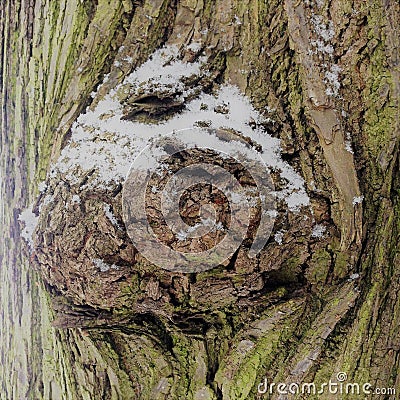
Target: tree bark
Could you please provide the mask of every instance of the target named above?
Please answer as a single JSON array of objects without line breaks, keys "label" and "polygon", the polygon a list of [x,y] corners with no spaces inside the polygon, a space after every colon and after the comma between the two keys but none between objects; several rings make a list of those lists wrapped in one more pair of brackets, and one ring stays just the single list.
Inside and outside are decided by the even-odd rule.
[{"label": "tree bark", "polygon": [[[85,226],[89,226],[89,215],[97,215],[96,200],[104,195],[122,216],[120,193],[98,192],[85,202],[86,215],[69,214],[60,202],[48,207],[48,219],[40,219],[35,251],[30,257],[43,279],[45,287],[30,289],[29,295],[45,314],[55,311],[51,339],[44,339],[48,321],[30,322],[34,332],[53,349],[53,361],[46,362],[49,352],[40,348],[27,356],[31,384],[25,389],[27,398],[62,399],[207,399],[306,398],[300,394],[258,393],[262,382],[311,383],[337,382],[339,372],[347,373],[346,383],[370,383],[373,388],[400,388],[399,367],[400,206],[399,149],[399,33],[400,7],[397,1],[293,1],[227,0],[59,1],[38,0],[29,2],[9,1],[2,5],[3,58],[7,60],[2,69],[2,150],[7,151],[2,168],[11,178],[3,187],[8,196],[6,213],[16,215],[38,195],[37,184],[44,180],[71,136],[71,126],[88,105],[93,110],[99,101],[162,46],[177,46],[184,61],[193,64],[200,56],[190,46],[199,42],[208,58],[209,78],[195,83],[210,93],[225,84],[235,85],[267,120],[264,129],[280,141],[282,156],[304,179],[311,206],[301,212],[285,212],[276,221],[272,236],[256,260],[248,258],[243,245],[226,264],[206,272],[186,274],[159,270],[136,254],[106,219],[97,221],[105,236],[118,238],[128,250],[110,263],[124,263],[124,269],[83,289],[72,281],[91,277],[72,269],[68,241],[56,246],[49,239],[66,222],[65,237],[69,219],[82,218]],[[126,112],[126,119],[158,117],[147,110],[155,104],[136,98]],[[1,262],[10,270],[17,270],[15,258],[20,256],[19,244],[15,246]],[[22,149],[22,166],[5,169]],[[182,105],[168,101],[163,111],[180,112]],[[364,394],[364,398],[393,399],[395,394]],[[337,394],[324,392],[310,398],[337,399]],[[21,191],[19,203],[11,195],[11,185]],[[56,180],[47,185],[67,197]],[[311,233],[315,226],[324,226],[324,236]],[[7,398],[13,398],[12,387],[4,385]],[[3,225],[17,227],[16,216]],[[49,311],[45,300],[48,292],[53,300]],[[273,239],[276,233],[282,234],[282,245]],[[48,369],[56,364],[58,372],[50,375]],[[38,310],[32,309],[33,321],[38,321]],[[29,279],[37,279],[36,273],[29,272]],[[39,194],[36,210],[44,199]],[[349,394],[342,397],[350,399],[360,397]],[[121,252],[121,243],[112,251]]]}]

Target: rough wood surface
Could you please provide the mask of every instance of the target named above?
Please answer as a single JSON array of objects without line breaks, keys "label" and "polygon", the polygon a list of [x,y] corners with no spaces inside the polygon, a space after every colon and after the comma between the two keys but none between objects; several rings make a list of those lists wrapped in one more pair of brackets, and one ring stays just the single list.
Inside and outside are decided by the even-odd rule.
[{"label": "rough wood surface", "polygon": [[[400,7],[397,1],[284,1],[235,0],[53,1],[9,1],[1,3],[1,93],[2,207],[1,280],[2,326],[1,399],[256,399],[258,385],[265,379],[277,382],[326,382],[342,370],[350,381],[400,389],[399,366],[400,189],[399,168],[399,33]],[[125,266],[85,287],[85,280],[91,272],[86,264],[66,262],[66,256],[74,260],[90,238],[78,230],[73,238],[67,221],[91,218],[81,208],[67,214],[63,203],[69,196],[67,188],[54,181],[59,198],[49,209],[48,220],[40,221],[43,249],[59,234],[59,242],[54,250],[32,255],[32,265],[43,266],[44,286],[21,251],[18,214],[38,196],[37,188],[69,139],[71,125],[87,105],[93,106],[163,44],[178,45],[186,62],[193,62],[197,54],[183,49],[200,41],[210,60],[211,81],[202,81],[203,87],[214,88],[224,82],[238,86],[259,111],[276,121],[267,127],[272,136],[280,138],[284,157],[305,179],[315,222],[327,226],[325,237],[310,239],[311,224],[295,213],[278,220],[274,232],[283,231],[284,245],[271,241],[254,264],[240,250],[231,264],[198,274],[176,274],[154,268],[125,246],[128,238],[106,219],[97,199],[105,196],[120,217],[118,187],[103,193],[86,193],[85,206],[97,222],[83,228],[105,234],[90,243],[104,252],[120,254],[109,262]],[[166,111],[179,112],[182,105],[160,95],[157,99],[129,98],[125,110],[126,118],[160,118],[153,110],[162,99]],[[109,76],[93,100],[90,95],[108,72]],[[353,201],[362,194],[365,202]],[[374,395],[379,400],[389,396]]]}]

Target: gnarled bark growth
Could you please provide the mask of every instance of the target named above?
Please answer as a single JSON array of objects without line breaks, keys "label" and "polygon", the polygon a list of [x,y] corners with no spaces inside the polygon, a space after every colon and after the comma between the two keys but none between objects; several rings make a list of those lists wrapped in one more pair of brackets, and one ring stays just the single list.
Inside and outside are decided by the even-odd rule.
[{"label": "gnarled bark growth", "polygon": [[[82,375],[87,379],[92,398],[128,399],[239,399],[258,398],[257,387],[266,377],[273,382],[326,382],[342,370],[350,381],[400,389],[398,378],[399,242],[400,235],[399,174],[399,31],[400,8],[397,2],[327,1],[294,1],[142,1],[116,1],[111,13],[103,0],[86,9],[66,2],[79,16],[91,12],[84,31],[75,38],[82,45],[75,53],[75,64],[58,73],[69,82],[58,102],[51,105],[52,127],[59,128],[52,143],[42,141],[43,157],[51,151],[54,164],[71,136],[71,126],[87,104],[92,111],[157,49],[164,45],[178,47],[176,59],[193,66],[205,54],[207,62],[199,74],[184,82],[184,94],[155,89],[153,94],[117,92],[125,121],[156,124],[186,110],[184,106],[204,93],[214,96],[225,84],[236,85],[265,119],[263,130],[280,140],[282,159],[303,177],[311,204],[297,212],[278,202],[278,215],[272,237],[256,259],[246,257],[246,242],[225,264],[206,272],[186,274],[166,271],[150,264],[136,252],[123,226],[121,184],[98,188],[89,185],[97,176],[78,168],[73,182],[59,171],[47,180],[47,189],[37,203],[40,219],[35,238],[35,264],[42,274],[59,312],[55,326],[74,329],[64,331],[70,345],[70,363],[79,366],[85,357],[85,368],[71,369],[71,395],[80,398]],[[226,111],[223,106],[212,111],[223,116]],[[110,74],[101,86],[101,71]],[[273,177],[280,189],[279,170]],[[88,94],[98,87],[93,102]],[[208,128],[208,122],[200,120],[198,126]],[[103,114],[105,122],[115,116]],[[43,126],[44,137],[51,131]],[[323,226],[326,233],[314,229]]]}]

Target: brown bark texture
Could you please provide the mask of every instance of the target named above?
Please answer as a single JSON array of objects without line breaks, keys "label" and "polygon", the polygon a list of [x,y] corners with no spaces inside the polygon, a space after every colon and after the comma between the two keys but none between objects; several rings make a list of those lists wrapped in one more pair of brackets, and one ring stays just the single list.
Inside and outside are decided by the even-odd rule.
[{"label": "brown bark texture", "polygon": [[[27,356],[29,383],[23,396],[36,399],[277,399],[396,398],[395,391],[400,392],[399,364],[400,340],[400,250],[399,104],[400,6],[396,0],[320,0],[294,1],[230,0],[38,1],[8,1],[1,5],[2,37],[2,155],[3,191],[7,196],[2,228],[10,243],[16,241],[17,214],[30,203],[38,219],[31,247],[21,254],[20,244],[2,248],[2,269],[23,277],[22,263],[37,285],[22,295],[32,299],[31,338],[42,337],[44,329],[52,332],[50,356],[40,346]],[[166,270],[147,260],[133,243],[124,208],[124,198],[130,194],[124,180],[102,181],[95,167],[87,169],[77,163],[62,167],[76,147],[84,154],[87,139],[76,140],[77,127],[82,126],[82,135],[93,135],[87,148],[97,146],[93,159],[110,144],[120,142],[110,123],[120,111],[124,126],[163,127],[179,115],[191,118],[191,105],[203,98],[199,111],[212,117],[194,119],[193,128],[219,136],[220,140],[261,151],[247,133],[215,121],[233,118],[235,95],[245,99],[259,117],[245,121],[247,129],[279,141],[279,165],[269,170],[276,192],[286,193],[289,178],[285,179],[285,167],[304,180],[307,203],[291,208],[288,198],[278,196],[271,233],[256,258],[248,255],[261,217],[258,203],[250,209],[250,221],[244,242],[223,262],[208,270]],[[219,241],[219,230],[193,243],[173,236],[161,219],[157,191],[166,178],[154,176],[150,182],[155,191],[144,188],[150,223],[164,243],[178,251],[201,250]],[[182,218],[193,226],[199,221],[200,204],[214,201],[222,226],[228,224],[230,209],[222,192],[205,187],[187,192],[182,199]],[[211,152],[196,150],[172,159],[167,166],[174,172],[198,162],[223,167],[249,189],[258,181],[232,158],[220,160]],[[318,391],[328,381],[339,383],[370,384],[370,393],[281,393],[276,389],[261,394],[264,381],[289,384],[315,383]],[[173,53],[161,68],[177,64],[195,72],[177,77],[171,86],[139,74],[144,62],[154,66],[161,48]],[[95,113],[111,93],[121,111],[106,108],[98,119],[109,127],[97,136],[95,124],[79,122],[79,115]],[[10,384],[3,384],[4,399],[18,398]],[[59,373],[49,374],[45,356],[52,358]],[[1,298],[12,308],[17,304],[2,291]],[[2,352],[5,366],[10,364],[7,345]],[[110,171],[123,158],[122,154],[109,162]],[[47,327],[43,314],[46,307],[53,326]],[[218,99],[211,110],[204,98]],[[3,367],[3,380],[13,375]],[[134,72],[139,85],[127,79]],[[232,93],[232,97],[218,98],[218,93]]]}]

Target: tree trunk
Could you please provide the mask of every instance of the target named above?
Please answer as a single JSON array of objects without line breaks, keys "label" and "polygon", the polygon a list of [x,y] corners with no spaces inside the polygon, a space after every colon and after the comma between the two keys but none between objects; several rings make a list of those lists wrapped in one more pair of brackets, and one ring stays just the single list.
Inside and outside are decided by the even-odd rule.
[{"label": "tree trunk", "polygon": [[[2,399],[208,399],[307,398],[304,394],[279,393],[277,383],[295,384],[314,383],[318,391],[327,382],[357,383],[364,398],[395,399],[394,391],[372,394],[375,388],[400,390],[399,365],[400,339],[399,310],[400,263],[399,90],[399,36],[400,7],[397,1],[312,1],[209,0],[77,1],[11,1],[2,4],[2,194],[8,196],[3,216],[2,281],[12,282],[0,292],[3,305]],[[308,200],[296,208],[278,197],[275,224],[263,250],[253,259],[246,241],[223,263],[206,271],[169,271],[148,262],[132,244],[123,211],[123,181],[91,190],[82,188],[94,179],[94,173],[75,169],[76,182],[60,169],[50,174],[63,152],[81,146],[75,138],[77,117],[93,111],[116,89],[126,122],[159,127],[192,110],[184,107],[202,96],[217,97],[223,87],[238,87],[231,98],[223,98],[210,113],[229,121],[235,94],[249,100],[261,119],[248,122],[249,130],[261,130],[272,139],[279,139],[281,167],[270,170],[277,192],[285,190],[284,168],[302,177]],[[169,61],[190,68],[206,58],[199,71],[179,80],[182,90],[154,86],[149,94],[147,82],[134,95],[125,78],[146,62],[156,62],[161,47],[178,50]],[[39,221],[28,256],[21,254],[21,243],[17,241],[18,213],[32,202]],[[231,142],[239,135],[252,145],[247,133],[196,119],[197,128],[217,131]],[[315,393],[309,398],[338,399],[338,394],[325,388],[324,394]],[[113,118],[107,109],[101,116],[103,122]],[[14,354],[19,354],[18,375],[11,373],[17,363]],[[46,180],[46,188],[39,193],[38,184]],[[360,398],[343,391],[342,398]],[[93,273],[95,259],[101,273]],[[107,136],[91,142],[114,140]],[[27,267],[27,256],[36,272]],[[210,164],[213,156],[201,156]],[[15,339],[6,342],[7,333]]]}]

